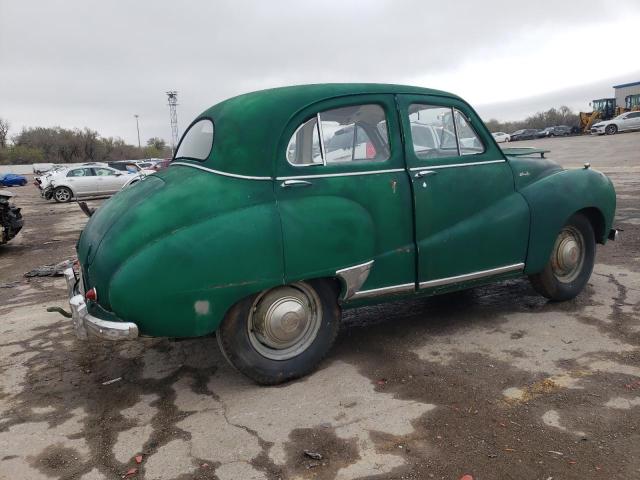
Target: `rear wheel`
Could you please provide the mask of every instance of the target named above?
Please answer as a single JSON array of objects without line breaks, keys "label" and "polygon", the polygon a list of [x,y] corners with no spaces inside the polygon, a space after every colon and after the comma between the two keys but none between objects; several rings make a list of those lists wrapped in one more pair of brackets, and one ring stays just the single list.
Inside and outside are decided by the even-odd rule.
[{"label": "rear wheel", "polygon": [[605,129],[606,134],[609,135],[613,135],[617,133],[618,129],[616,125],[614,124],[609,124]]},{"label": "rear wheel", "polygon": [[595,237],[592,226],[588,218],[581,214],[574,214],[557,236],[551,255],[542,272],[530,276],[529,278],[536,291],[542,295],[554,301],[562,301],[574,298],[581,292],[591,276],[595,257]]},{"label": "rear wheel", "polygon": [[337,302],[338,288],[332,281],[315,280],[308,282],[299,282],[270,289],[241,301],[231,308],[225,317],[217,333],[218,344],[223,354],[232,366],[258,383],[266,385],[277,384],[303,376],[312,371],[325,356],[334,342],[339,329],[340,309]]},{"label": "rear wheel", "polygon": [[72,192],[69,188],[65,187],[59,187],[54,190],[53,197],[57,203],[65,203],[70,201],[73,196]]}]

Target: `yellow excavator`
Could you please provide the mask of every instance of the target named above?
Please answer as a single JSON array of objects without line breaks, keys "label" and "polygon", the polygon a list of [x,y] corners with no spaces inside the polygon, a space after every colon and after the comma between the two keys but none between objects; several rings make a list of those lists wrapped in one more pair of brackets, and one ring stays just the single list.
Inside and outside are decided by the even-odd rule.
[{"label": "yellow excavator", "polygon": [[629,95],[625,97],[625,111],[640,111],[640,94],[636,94],[632,95]]},{"label": "yellow excavator", "polygon": [[579,112],[580,130],[584,133],[589,133],[591,129],[591,126],[599,121],[608,120],[619,114],[616,105],[616,98],[603,98],[593,100],[590,104],[593,108],[592,112]]}]

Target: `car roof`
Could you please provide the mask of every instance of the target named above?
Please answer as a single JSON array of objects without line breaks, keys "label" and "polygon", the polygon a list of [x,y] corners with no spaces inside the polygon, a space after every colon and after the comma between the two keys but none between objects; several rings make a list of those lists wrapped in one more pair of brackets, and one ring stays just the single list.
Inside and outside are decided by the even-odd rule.
[{"label": "car roof", "polygon": [[419,87],[392,84],[356,83],[334,83],[291,86],[258,91],[241,95],[222,101],[203,112],[195,119],[210,118],[214,121],[214,142],[211,159],[203,163],[208,167],[242,175],[271,175],[273,164],[264,159],[274,159],[283,130],[294,115],[314,103],[343,96],[381,94],[410,94],[440,96],[460,100],[458,96],[444,91]]}]

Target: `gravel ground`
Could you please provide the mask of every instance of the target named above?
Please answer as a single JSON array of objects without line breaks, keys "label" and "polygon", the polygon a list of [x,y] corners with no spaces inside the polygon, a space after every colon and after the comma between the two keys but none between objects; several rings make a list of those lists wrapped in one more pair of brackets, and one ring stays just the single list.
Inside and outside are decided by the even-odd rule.
[{"label": "gravel ground", "polygon": [[[570,168],[587,163],[611,176],[618,193],[617,227],[624,229],[619,241],[599,248],[595,270],[587,289],[574,301],[552,304],[537,295],[524,278],[440,297],[419,299],[348,311],[336,346],[317,372],[297,382],[269,388],[255,386],[226,365],[212,338],[174,342],[160,338],[113,344],[76,341],[68,319],[45,311],[48,306],[66,306],[65,282],[59,278],[23,278],[24,271],[73,257],[75,242],[86,218],[75,204],[61,205],[43,201],[32,186],[12,189],[25,217],[25,228],[13,242],[0,248],[0,479],[80,478],[84,480],[121,478],[158,479],[355,479],[457,479],[468,473],[475,479],[640,479],[640,132],[606,137],[555,138],[512,144],[550,148],[550,157]],[[322,454],[319,460],[305,455],[304,450]]]}]

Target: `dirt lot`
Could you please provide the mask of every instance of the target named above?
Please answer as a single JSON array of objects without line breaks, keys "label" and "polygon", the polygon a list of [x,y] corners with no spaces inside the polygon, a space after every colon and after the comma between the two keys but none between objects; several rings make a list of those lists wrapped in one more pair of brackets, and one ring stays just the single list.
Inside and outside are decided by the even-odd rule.
[{"label": "dirt lot", "polygon": [[[566,166],[577,167],[586,161],[611,176],[616,186],[619,204],[616,225],[624,230],[619,241],[600,248],[589,288],[574,301],[554,305],[535,294],[526,280],[516,280],[457,294],[347,312],[338,344],[317,372],[299,381],[273,388],[257,387],[226,365],[213,338],[177,342],[151,339],[128,343],[85,343],[75,340],[68,319],[45,311],[48,306],[67,306],[63,279],[24,279],[23,273],[35,267],[73,257],[76,238],[86,219],[75,204],[57,205],[40,199],[32,186],[13,189],[27,222],[23,232],[0,252],[0,479],[80,478],[84,480],[121,478],[132,468],[129,478],[162,479],[329,479],[333,478],[458,479],[467,472],[476,479],[640,479],[640,132],[609,137],[576,137],[516,143],[548,147],[553,158]],[[323,455],[318,461],[304,455],[304,449]]]}]

